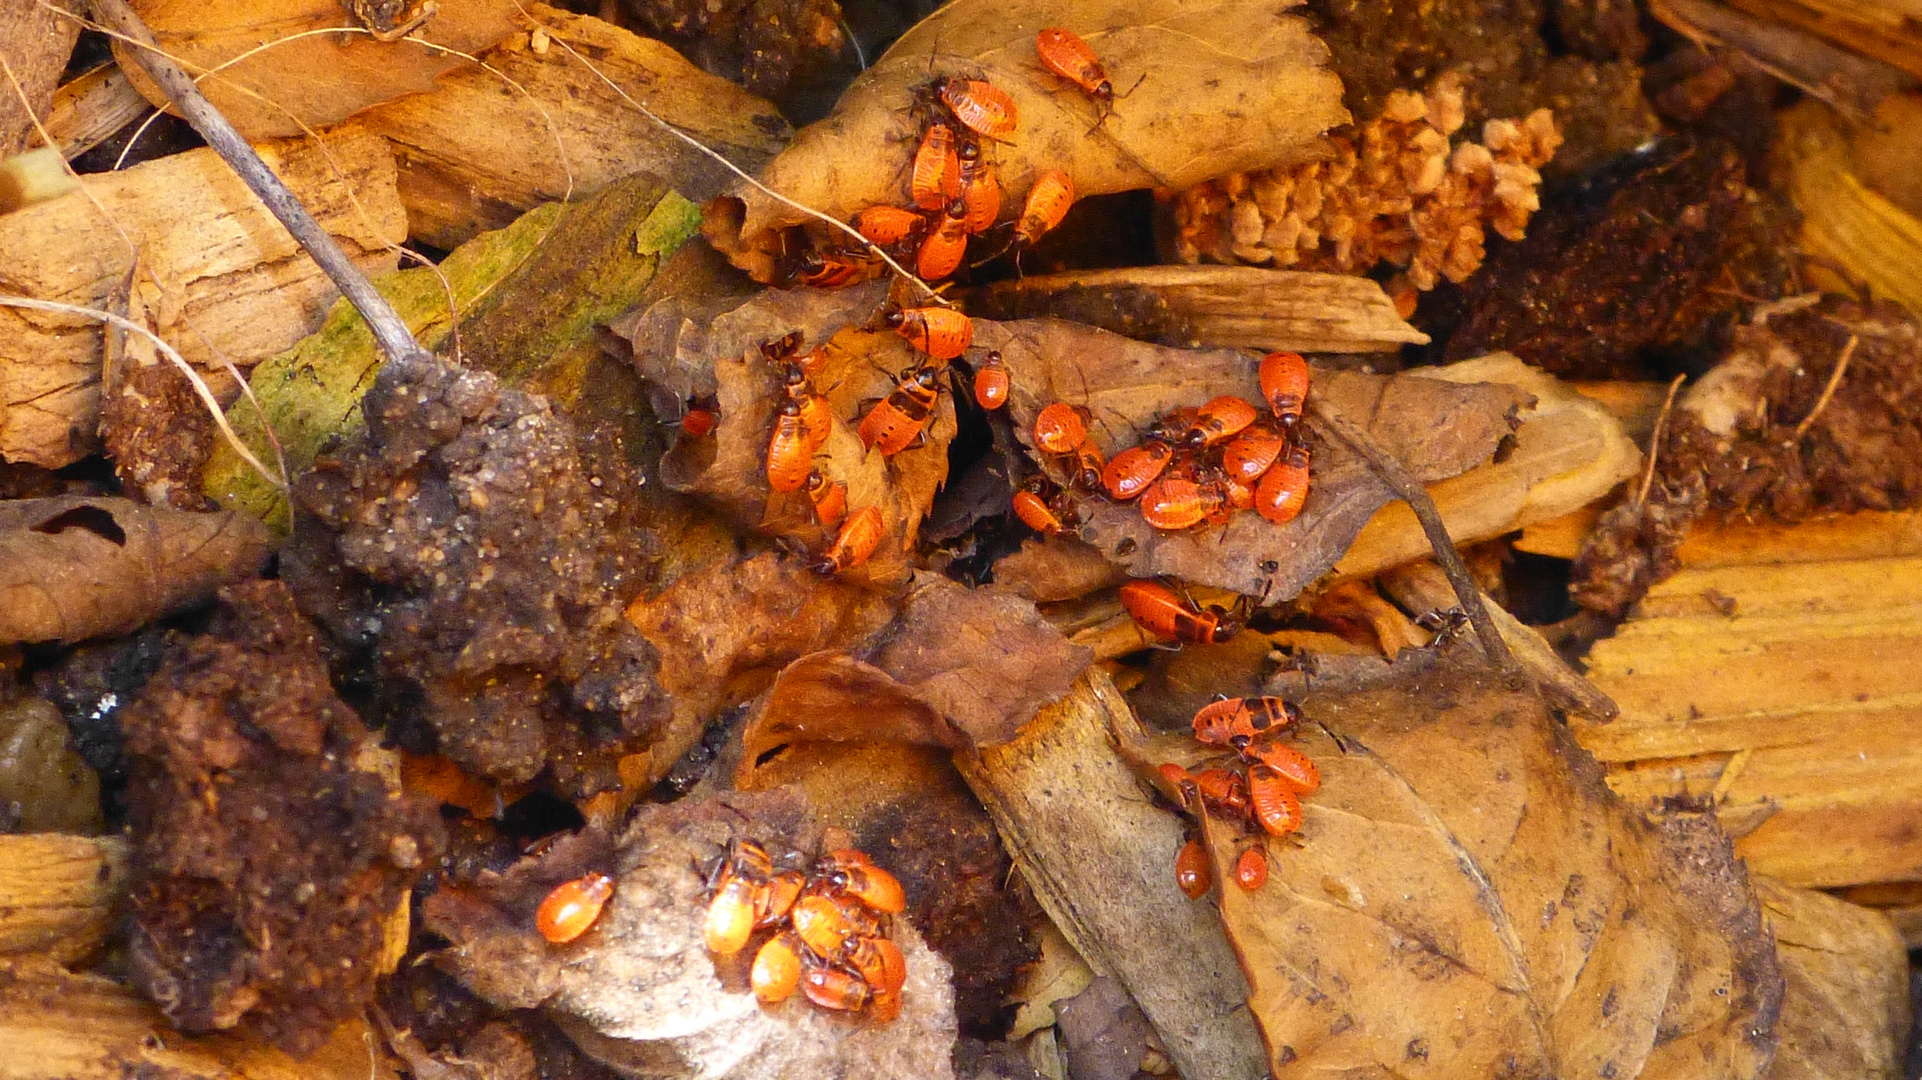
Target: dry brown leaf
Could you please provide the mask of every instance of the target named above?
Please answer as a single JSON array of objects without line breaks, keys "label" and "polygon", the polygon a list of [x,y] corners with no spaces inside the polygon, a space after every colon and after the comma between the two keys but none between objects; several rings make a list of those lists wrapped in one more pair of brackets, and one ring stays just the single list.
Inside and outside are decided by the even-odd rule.
[{"label": "dry brown leaf", "polygon": [[1025,600],[991,589],[970,589],[939,577],[910,596],[869,659],[905,684],[950,720],[974,748],[1004,743],[1043,707],[1062,696],[1091,661],[1091,650],[1071,645]]},{"label": "dry brown leaf", "polygon": [[699,310],[676,298],[617,320],[612,329],[631,342],[637,369],[646,381],[657,415],[677,418],[692,400],[718,402],[719,423],[706,438],[681,438],[662,459],[660,476],[670,490],[691,492],[738,523],[818,551],[833,539],[814,522],[806,493],[771,494],[764,464],[775,409],[782,397],[782,371],[763,356],[760,346],[800,330],[803,352],[825,344],[825,370],[813,380],[814,391],[828,399],[837,423],[814,464],[828,481],[846,483],[849,513],[874,505],[882,511],[885,538],[867,563],[841,575],[846,581],[896,585],[908,575],[906,552],[947,473],[947,446],[957,429],[951,397],[943,392],[923,444],[889,457],[866,448],[855,431],[868,404],[891,393],[895,375],[925,359],[892,331],[866,329],[882,305],[885,285],[835,292],[805,290],[765,292],[744,303],[724,301],[731,311]]},{"label": "dry brown leaf", "polygon": [[76,640],[129,633],[148,621],[208,601],[219,586],[253,577],[260,572],[269,554],[270,534],[256,519],[232,511],[205,514],[142,506],[124,499],[61,497],[0,503],[0,643]]},{"label": "dry brown leaf", "polygon": [[699,867],[721,853],[731,836],[753,836],[773,850],[815,851],[820,839],[804,798],[792,789],[643,807],[597,869],[617,874],[617,889],[592,930],[568,946],[551,946],[534,931],[533,913],[546,889],[580,871],[586,852],[557,850],[481,879],[472,890],[443,889],[423,902],[424,922],[458,946],[441,954],[442,962],[468,987],[501,1008],[543,1007],[584,1051],[627,1075],[691,1075],[738,1080],[813,1074],[854,1078],[945,1077],[956,1028],[948,967],[903,918],[894,920],[892,934],[906,958],[908,974],[900,1017],[887,1025],[855,1020],[816,1008],[798,994],[777,1006],[759,1007],[745,982],[752,949],[719,961],[701,943],[707,893]]},{"label": "dry brown leaf", "polygon": [[659,778],[698,738],[707,720],[729,701],[752,695],[761,683],[743,692],[736,685],[764,670],[763,681],[794,658],[826,649],[844,648],[866,637],[885,624],[894,612],[881,596],[811,573],[796,559],[766,553],[749,558],[730,558],[685,574],[655,596],[638,598],[624,615],[660,651],[659,683],[673,695],[673,718],[649,752],[643,775],[648,782]]},{"label": "dry brown leaf", "polygon": [[[410,41],[379,42],[362,33],[296,35],[323,28],[357,26],[340,0],[137,0],[133,4],[164,50],[197,75],[256,49],[260,50],[200,82],[203,93],[250,140],[296,136],[338,121],[366,107],[432,88],[437,75],[466,63],[460,57]],[[516,0],[463,0],[440,4],[439,13],[417,30],[417,36],[445,48],[471,54],[484,50],[516,30]],[[127,44],[114,42],[115,55],[134,86],[157,107],[170,102],[131,56]]]},{"label": "dry brown leaf", "polygon": [[[1333,565],[1372,514],[1393,496],[1360,460],[1335,443],[1313,442],[1312,487],[1300,517],[1279,527],[1252,513],[1239,513],[1226,525],[1166,534],[1147,524],[1136,506],[1095,498],[1080,503],[1080,536],[1137,577],[1161,575],[1277,601],[1291,597]],[[1234,350],[1172,350],[1054,319],[997,323],[975,320],[975,345],[1000,350],[1012,381],[1008,408],[1017,433],[1032,450],[1032,423],[1040,409],[1057,400],[1088,407],[1090,439],[1108,456],[1135,443],[1162,413],[1179,406],[1195,406],[1224,393],[1260,402],[1256,358]],[[1525,393],[1499,384],[1453,384],[1434,379],[1317,370],[1311,393],[1363,428],[1423,482],[1462,473],[1487,460],[1512,430],[1517,409],[1529,400]]]},{"label": "dry brown leaf", "polygon": [[993,566],[994,580],[997,586],[1038,603],[1046,603],[1074,599],[1121,584],[1126,577],[1094,547],[1073,537],[1064,535],[1056,537],[1031,537],[1023,541],[1020,549],[998,560]]},{"label": "dry brown leaf", "polygon": [[[1295,841],[1270,844],[1270,878],[1260,891],[1219,890],[1222,916],[1254,989],[1250,1000],[1279,1077],[1341,1068],[1439,1077],[1582,1076],[1641,1078],[1756,1077],[1773,1055],[1783,982],[1755,894],[1713,821],[1672,819],[1650,825],[1606,790],[1599,770],[1534,695],[1448,663],[1424,676],[1342,698],[1304,701],[1311,725],[1298,744],[1320,764],[1323,781]],[[1207,830],[1219,879],[1248,843],[1233,828],[1211,818]]]},{"label": "dry brown leaf", "polygon": [[742,733],[743,759],[735,786],[750,791],[766,785],[754,776],[766,757],[785,746],[808,742],[898,742],[958,749],[964,742],[939,713],[886,672],[843,653],[822,652],[803,657],[782,671],[758,711],[751,715]]},{"label": "dry brown leaf", "polygon": [[1901,938],[1886,914],[1855,905],[1816,890],[1792,888],[1776,880],[1758,875],[1753,881],[1774,938],[1786,985],[1779,1031],[1781,1048],[1766,1075],[1768,1080],[1844,1080],[1848,1078],[1891,1078],[1903,1075],[1901,1056],[1912,1021],[1908,989],[1909,969]]},{"label": "dry brown leaf", "polygon": [[[908,164],[921,131],[911,108],[916,90],[941,75],[986,80],[1006,91],[1018,107],[1018,130],[988,150],[1004,190],[1003,217],[1016,216],[1036,174],[1048,169],[1066,170],[1079,197],[1150,187],[1179,188],[1229,172],[1304,161],[1318,149],[1320,132],[1347,120],[1338,79],[1321,67],[1328,54],[1303,19],[1285,14],[1296,0],[1239,0],[1064,3],[1060,0],[957,0],[915,26],[844,93],[833,115],[800,131],[793,145],[761,171],[761,182],[790,198],[843,221],[867,205],[905,205]],[[710,216],[707,229],[716,246],[761,280],[771,280],[776,243],[770,231],[809,220],[757,190],[739,184],[736,204]],[[1039,65],[1034,34],[1045,26],[1062,26],[1078,34],[1099,54],[1121,97],[1105,120],[1093,99]]]},{"label": "dry brown leaf", "polygon": [[910,594],[895,621],[874,636],[856,655],[821,653],[801,658],[782,672],[743,731],[744,754],[736,785],[747,790],[767,783],[755,775],[768,756],[782,746],[811,741],[902,742],[956,749],[977,748],[1005,743],[1044,706],[1060,697],[1092,660],[1092,650],[1070,644],[1024,600],[992,589],[970,589],[939,577]]}]

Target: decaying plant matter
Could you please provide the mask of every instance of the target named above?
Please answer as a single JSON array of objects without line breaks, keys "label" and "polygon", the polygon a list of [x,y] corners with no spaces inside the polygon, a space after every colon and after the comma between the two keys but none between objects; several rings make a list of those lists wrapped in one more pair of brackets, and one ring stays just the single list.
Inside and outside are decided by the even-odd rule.
[{"label": "decaying plant matter", "polygon": [[[64,308],[34,325],[66,349],[67,376],[15,385],[1,429],[45,467],[88,451],[97,381],[119,480],[155,506],[97,498],[106,470],[1,467],[0,825],[92,832],[0,844],[0,1047],[29,1046],[18,1080],[172,1071],[310,1080],[694,1080],[1331,1075],[1786,1079],[1796,1070],[1893,1071],[1906,985],[1893,922],[1854,903],[1748,878],[1736,853],[1803,887],[1890,880],[1915,857],[1902,721],[1922,689],[1898,658],[1921,633],[1922,331],[1876,274],[1855,294],[1774,298],[1857,270],[1794,251],[1781,198],[1900,182],[1900,135],[1783,108],[1782,179],[1764,165],[1779,102],[1742,58],[1688,52],[1617,0],[1207,0],[952,0],[858,76],[837,50],[900,13],[824,0],[609,0],[595,15],[499,1],[91,1],[121,41],[120,108],[158,84],[214,149],[83,185],[103,199],[0,216],[24,267],[3,303],[42,309],[68,261],[105,313]],[[301,293],[292,336],[209,334],[195,348],[264,384],[245,440],[281,474],[243,491],[225,450],[195,483],[206,440],[170,367],[84,318],[190,336],[235,282],[319,281],[269,218],[308,248],[349,302],[290,350],[322,293]],[[1728,573],[1697,562],[1705,517],[1789,520],[1869,508],[1879,525],[1852,562]],[[804,103],[845,65],[846,95],[798,135],[768,102],[633,31],[651,17],[712,68]],[[255,138],[296,118],[336,126],[305,145],[255,151],[194,85],[202,67],[258,51],[204,78]],[[328,233],[395,255],[402,232],[427,265],[374,287]],[[1797,632],[1861,613],[1867,626],[1797,651],[1803,670],[1755,676]],[[1690,560],[1576,670],[1556,652],[1606,629],[1676,557]],[[1805,217],[1803,249],[1849,222],[1911,220],[1863,193],[1849,214]],[[57,967],[90,963],[138,987],[164,1021]],[[239,515],[177,513],[212,499],[294,519],[283,544]],[[218,156],[272,213],[205,177]],[[146,52],[148,9],[184,61]],[[1639,62],[1672,127],[1655,141]],[[154,198],[169,175],[214,201]],[[1848,897],[1922,907],[1914,887]]]},{"label": "decaying plant matter", "polygon": [[1768,518],[1791,523],[1821,513],[1912,508],[1922,502],[1922,356],[1922,333],[1915,316],[1893,305],[1811,294],[1762,307],[1736,334],[1727,358],[1681,397],[1656,450],[1653,477],[1609,511],[1581,550],[1571,591],[1582,606],[1620,617],[1653,583],[1675,570],[1674,551],[1695,521],[1710,513],[1724,519]]},{"label": "decaying plant matter", "polygon": [[1251,891],[1234,886],[1232,865],[1249,842],[1220,817],[1205,816],[1201,828],[1213,857],[1222,917],[1251,983],[1250,1008],[1263,1028],[1273,1069],[1366,1061],[1384,1069],[1426,1058],[1471,1075],[1508,1068],[1520,1075],[1567,1075],[1578,1070],[1645,1077],[1753,1076],[1775,1052],[1770,1030],[1783,996],[1782,976],[1744,874],[1711,822],[1675,819],[1654,827],[1630,812],[1604,787],[1599,770],[1532,693],[1509,690],[1448,659],[1374,691],[1305,697],[1302,745],[1322,768],[1323,784],[1294,843],[1270,842],[1267,884]]},{"label": "decaying plant matter", "polygon": [[376,978],[395,962],[394,919],[404,927],[410,888],[419,874],[437,860],[445,843],[439,818],[425,801],[402,795],[387,752],[330,686],[313,631],[278,582],[258,582],[227,589],[212,632],[175,650],[123,718],[134,763],[130,791],[134,837],[134,933],[129,953],[135,981],[182,1030],[219,1031],[243,1025],[295,1053],[309,1053],[371,1000]]},{"label": "decaying plant matter", "polygon": [[579,798],[619,785],[618,758],[644,746],[669,717],[669,705],[656,680],[657,650],[621,617],[623,602],[643,584],[653,554],[617,441],[583,439],[544,399],[501,388],[497,378],[436,361],[415,367],[387,366],[362,405],[369,422],[364,436],[320,460],[297,486],[296,536],[282,568],[297,596],[326,631],[337,663],[373,674],[378,689],[368,710],[418,752],[436,748],[469,770],[496,782],[521,783],[546,773],[557,788]]},{"label": "decaying plant matter", "polygon": [[1332,153],[1327,160],[1252,172],[1237,172],[1182,191],[1175,204],[1176,254],[1183,261],[1233,262],[1361,273],[1384,261],[1405,271],[1389,288],[1405,311],[1413,310],[1413,290],[1432,290],[1441,279],[1462,282],[1482,264],[1487,228],[1510,240],[1520,239],[1539,201],[1540,168],[1552,158],[1563,140],[1550,111],[1540,108],[1522,119],[1493,119],[1484,124],[1480,141],[1453,141],[1465,122],[1464,93],[1460,77],[1448,74],[1422,94],[1401,90],[1388,96],[1378,117],[1331,134]]}]

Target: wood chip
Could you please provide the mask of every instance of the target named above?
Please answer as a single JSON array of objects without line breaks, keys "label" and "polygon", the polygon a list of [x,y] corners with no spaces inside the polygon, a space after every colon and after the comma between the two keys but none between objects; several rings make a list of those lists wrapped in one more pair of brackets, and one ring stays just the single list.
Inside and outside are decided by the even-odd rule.
[{"label": "wood chip", "polygon": [[116,837],[94,838],[51,833],[0,836],[0,956],[41,955],[64,965],[89,956],[102,944],[114,920],[113,906],[125,890],[127,848],[124,840]]},{"label": "wood chip", "polygon": [[1124,335],[1176,347],[1222,346],[1311,353],[1395,352],[1404,344],[1427,344],[1429,338],[1402,319],[1381,286],[1367,278],[1340,274],[1281,271],[1239,266],[1156,266],[1066,273],[1013,279],[972,292],[968,298],[972,314],[997,319],[1056,317],[1093,325]]},{"label": "wood chip", "polygon": [[[11,268],[8,292],[111,310],[116,292],[140,289],[154,330],[208,377],[218,394],[233,394],[233,383],[216,364],[223,357],[246,369],[316,328],[337,290],[214,151],[202,148],[115,172],[84,177],[85,189],[0,217],[0,264]],[[0,308],[0,458],[56,468],[95,452],[105,333],[98,321],[69,315]],[[394,162],[383,140],[365,134],[329,139],[323,147],[305,141],[261,146],[262,156],[363,270],[392,269],[397,257],[385,247],[405,238],[405,221],[395,190]]]},{"label": "wood chip", "polygon": [[1610,724],[1571,719],[1576,738],[1610,767],[1610,785],[1633,802],[1684,797],[1702,801],[1714,792],[1738,754],[1750,755],[1717,808],[1726,817],[1767,815],[1737,841],[1737,851],[1757,870],[1796,885],[1826,887],[1909,878],[1922,862],[1922,797],[1915,785],[1922,761],[1912,730],[1922,715],[1922,676],[1912,659],[1922,652],[1922,513],[1866,514],[1800,526],[1726,526],[1698,531],[1682,549],[1683,569],[1651,591],[1613,637],[1596,643],[1586,660],[1591,680],[1621,706],[1621,716]]}]

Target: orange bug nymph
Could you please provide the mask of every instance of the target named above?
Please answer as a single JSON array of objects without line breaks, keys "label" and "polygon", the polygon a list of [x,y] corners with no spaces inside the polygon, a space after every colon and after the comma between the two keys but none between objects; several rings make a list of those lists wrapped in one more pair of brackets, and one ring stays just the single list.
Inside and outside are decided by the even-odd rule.
[{"label": "orange bug nymph", "polygon": [[551,943],[562,944],[575,940],[592,927],[615,888],[615,879],[605,873],[594,873],[564,883],[552,890],[540,905],[536,917],[537,930]]},{"label": "orange bug nymph", "polygon": [[1049,27],[1038,32],[1036,42],[1038,55],[1043,65],[1054,73],[1073,82],[1092,97],[1104,103],[1111,103],[1115,96],[1113,86],[1103,66],[1091,47],[1077,35],[1063,28]]},{"label": "orange bug nymph", "polygon": [[1157,582],[1137,579],[1123,584],[1120,589],[1120,602],[1138,625],[1157,637],[1189,643],[1217,643],[1227,640],[1241,629],[1242,620],[1228,610],[1217,606],[1202,611]]}]

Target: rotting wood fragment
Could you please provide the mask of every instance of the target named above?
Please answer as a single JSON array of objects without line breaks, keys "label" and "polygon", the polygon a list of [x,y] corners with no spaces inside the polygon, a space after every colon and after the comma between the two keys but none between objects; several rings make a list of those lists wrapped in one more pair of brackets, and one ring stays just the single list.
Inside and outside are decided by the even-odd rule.
[{"label": "rotting wood fragment", "polygon": [[[316,328],[337,291],[213,150],[201,149],[82,180],[86,189],[0,217],[0,264],[10,268],[8,292],[108,309],[116,290],[141,289],[144,308],[155,313],[155,329],[225,397],[235,389],[217,360],[224,356],[245,369]],[[58,468],[95,450],[105,330],[90,318],[0,308],[0,457]],[[387,247],[405,238],[404,216],[395,195],[393,158],[382,140],[365,135],[332,137],[320,148],[301,141],[259,147],[298,197],[366,270],[392,269],[396,257]],[[104,219],[91,199],[98,199],[113,220]],[[138,246],[137,259],[120,230]]]},{"label": "rotting wood fragment", "polygon": [[91,955],[107,939],[117,903],[124,897],[127,875],[127,844],[118,837],[93,838],[52,833],[0,836],[0,956],[42,955],[58,963],[71,963]]},{"label": "rotting wood fragment", "polygon": [[1001,320],[1055,317],[1174,347],[1218,346],[1309,353],[1392,353],[1405,344],[1427,344],[1430,338],[1404,321],[1379,285],[1366,278],[1341,274],[1281,271],[1239,266],[1156,266],[1023,277],[973,290],[968,296],[971,314]]},{"label": "rotting wood fragment", "polygon": [[[358,114],[348,125],[381,134],[391,142],[400,163],[399,198],[408,211],[410,236],[434,247],[453,248],[482,230],[504,227],[522,212],[546,201],[581,197],[621,178],[647,172],[697,203],[715,195],[734,175],[639,112],[623,93],[743,168],[754,169],[785,145],[792,131],[773,106],[731,82],[703,73],[666,46],[591,17],[532,2],[510,19],[520,30],[483,57],[492,71],[467,66],[440,76],[431,92],[406,96]],[[550,39],[538,52],[528,43],[531,28]]]},{"label": "rotting wood fragment", "polygon": [[[1922,762],[1912,734],[1922,682],[1911,659],[1922,649],[1922,544],[1916,543],[1918,512],[1870,515],[1849,529],[1821,521],[1802,526],[1721,527],[1715,547],[1695,538],[1683,550],[1695,561],[1652,589],[1614,635],[1593,645],[1586,660],[1591,680],[1621,706],[1621,716],[1607,724],[1571,720],[1574,736],[1610,767],[1609,784],[1632,802],[1714,799],[1726,820],[1760,817],[1735,850],[1759,871],[1799,886],[1833,886],[1906,879],[1922,861],[1922,801],[1913,784]],[[1793,561],[1771,562],[1779,553],[1792,553]]]}]

